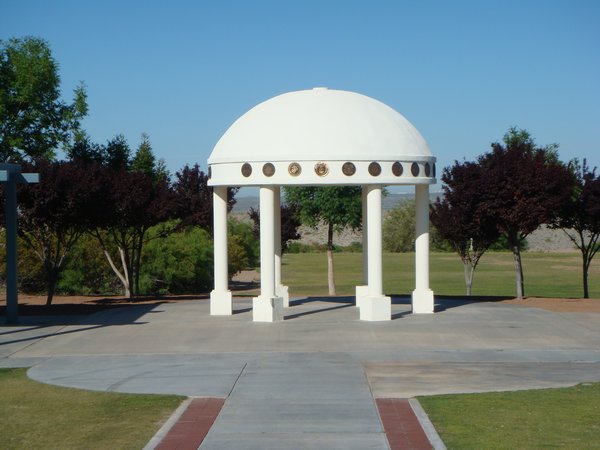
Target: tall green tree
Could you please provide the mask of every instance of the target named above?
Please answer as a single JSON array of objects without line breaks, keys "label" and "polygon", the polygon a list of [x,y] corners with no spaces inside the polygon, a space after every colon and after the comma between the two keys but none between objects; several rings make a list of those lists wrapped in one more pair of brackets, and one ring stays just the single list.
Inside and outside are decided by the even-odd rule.
[{"label": "tall green tree", "polygon": [[348,227],[358,230],[361,226],[362,215],[361,188],[354,186],[328,186],[326,187],[288,187],[284,188],[286,203],[296,209],[299,218],[304,224],[315,227],[322,223],[327,226],[328,291],[330,295],[336,295],[333,258],[333,244],[334,232]]},{"label": "tall green tree", "polygon": [[526,237],[542,224],[551,223],[564,203],[570,198],[574,184],[574,177],[571,171],[557,159],[556,145],[538,147],[529,133],[512,127],[504,136],[503,143],[493,143],[491,151],[479,157],[477,163],[480,167],[481,175],[478,185],[474,187],[481,200],[481,213],[494,219],[500,233],[504,235],[513,253],[516,273],[516,298],[524,298],[524,280],[521,253]]},{"label": "tall green tree", "polygon": [[134,171],[142,172],[156,180],[161,179],[166,179],[169,175],[166,166],[165,161],[162,159],[157,160],[153,151],[148,134],[142,132],[141,141],[131,162],[131,169]]},{"label": "tall green tree", "polygon": [[582,254],[582,269],[584,298],[589,298],[588,275],[591,262],[600,248],[599,242],[600,236],[600,177],[597,176],[595,168],[590,170],[585,159],[581,165],[576,159],[570,164],[576,179],[575,188],[571,197],[564,205],[552,226],[556,228],[561,228]]},{"label": "tall green tree", "polygon": [[22,162],[43,159],[53,159],[58,148],[67,144],[73,137],[79,128],[81,119],[87,114],[87,103],[85,87],[81,85],[75,88],[73,102],[67,103],[61,99],[60,82],[57,63],[52,56],[48,43],[42,39],[31,37],[0,40],[0,161]]}]

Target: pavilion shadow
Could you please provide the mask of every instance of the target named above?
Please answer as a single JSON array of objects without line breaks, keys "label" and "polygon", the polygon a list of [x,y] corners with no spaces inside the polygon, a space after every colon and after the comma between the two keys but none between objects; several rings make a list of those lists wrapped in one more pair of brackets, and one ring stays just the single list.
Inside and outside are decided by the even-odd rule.
[{"label": "pavilion shadow", "polygon": [[331,311],[350,307],[354,306],[353,302],[352,304],[343,304],[336,306],[307,311],[286,315],[285,315],[284,319],[287,320],[295,319],[304,316],[313,314],[317,314],[326,311]]},{"label": "pavilion shadow", "polygon": [[475,303],[489,303],[498,302],[515,298],[511,296],[481,296],[447,295],[435,295],[435,311],[439,312],[462,306]]},{"label": "pavilion shadow", "polygon": [[316,296],[314,297],[307,297],[298,299],[290,300],[290,306],[295,306],[309,303],[314,302],[339,303],[348,304],[349,306],[355,304],[355,296]]},{"label": "pavilion shadow", "polygon": [[[108,304],[98,304],[94,302],[79,304],[33,305],[19,304],[19,320],[15,327],[30,326],[42,328],[47,326],[68,325],[96,325],[103,326],[133,324],[139,320],[144,314],[161,312],[152,310],[167,301],[157,301],[156,302],[139,304],[132,303]],[[3,305],[0,309],[0,313],[6,313]],[[11,325],[1,325],[6,328]]]}]

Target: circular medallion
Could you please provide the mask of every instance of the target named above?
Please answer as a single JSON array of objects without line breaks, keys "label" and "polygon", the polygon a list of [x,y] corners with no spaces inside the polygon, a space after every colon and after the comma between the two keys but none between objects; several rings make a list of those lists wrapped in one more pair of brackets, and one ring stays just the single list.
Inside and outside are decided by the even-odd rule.
[{"label": "circular medallion", "polygon": [[415,162],[413,162],[411,166],[411,171],[412,175],[416,177],[419,176],[420,169],[418,164]]},{"label": "circular medallion", "polygon": [[265,163],[262,170],[264,175],[268,177],[269,177],[273,176],[275,172],[275,168],[273,164],[271,163]]},{"label": "circular medallion", "polygon": [[241,168],[241,172],[244,177],[249,177],[252,173],[252,166],[248,163],[244,163]]},{"label": "circular medallion", "polygon": [[399,162],[395,162],[392,166],[392,174],[398,177],[402,176],[403,172],[403,167],[401,163]]},{"label": "circular medallion", "polygon": [[315,164],[314,170],[317,175],[322,177],[327,175],[329,171],[327,164],[322,162],[318,162],[320,163]]},{"label": "circular medallion", "polygon": [[343,174],[347,176],[351,176],[355,174],[356,170],[356,169],[355,165],[351,162],[347,162],[343,164],[342,169]]},{"label": "circular medallion", "polygon": [[290,163],[288,167],[288,172],[290,175],[295,177],[296,176],[300,175],[302,170],[300,164],[296,162],[292,162],[294,163]]},{"label": "circular medallion", "polygon": [[373,162],[369,164],[368,169],[369,174],[373,176],[379,176],[381,173],[381,168],[380,164],[376,162]]},{"label": "circular medallion", "polygon": [[431,168],[429,163],[425,163],[424,170],[425,168],[425,176],[428,177],[430,176]]}]

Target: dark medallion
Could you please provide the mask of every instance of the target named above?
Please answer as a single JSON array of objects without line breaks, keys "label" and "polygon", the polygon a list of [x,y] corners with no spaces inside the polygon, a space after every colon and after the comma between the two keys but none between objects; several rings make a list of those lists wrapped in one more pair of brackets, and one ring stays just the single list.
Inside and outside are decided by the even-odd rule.
[{"label": "dark medallion", "polygon": [[381,168],[380,164],[376,162],[373,162],[369,164],[368,169],[369,174],[373,176],[379,176],[381,173]]},{"label": "dark medallion", "polygon": [[436,177],[436,166],[434,162],[433,165],[433,177]]},{"label": "dark medallion", "polygon": [[322,177],[327,175],[329,171],[327,164],[322,162],[318,162],[320,163],[315,164],[314,170],[317,175]]},{"label": "dark medallion", "polygon": [[425,168],[425,176],[428,177],[430,176],[431,168],[429,163],[425,163],[424,170]]},{"label": "dark medallion", "polygon": [[211,179],[212,175],[212,169],[210,165],[208,168],[208,179]]},{"label": "dark medallion", "polygon": [[392,173],[397,177],[398,177],[402,176],[403,172],[403,167],[401,163],[399,162],[395,162],[392,166]]},{"label": "dark medallion", "polygon": [[271,163],[265,163],[262,170],[264,175],[268,177],[269,177],[273,176],[275,172],[275,168],[273,164]]},{"label": "dark medallion", "polygon": [[413,162],[411,166],[411,172],[414,177],[415,177],[419,176],[420,169],[418,164],[415,162]]},{"label": "dark medallion", "polygon": [[294,163],[290,163],[288,167],[288,172],[290,175],[295,177],[296,176],[300,175],[302,170],[300,164],[296,162],[292,162]]},{"label": "dark medallion", "polygon": [[244,177],[249,177],[252,173],[252,167],[249,163],[245,163],[242,165],[241,172]]},{"label": "dark medallion", "polygon": [[351,176],[355,174],[356,170],[356,169],[355,165],[351,162],[347,162],[343,164],[342,169],[343,174],[347,176]]}]

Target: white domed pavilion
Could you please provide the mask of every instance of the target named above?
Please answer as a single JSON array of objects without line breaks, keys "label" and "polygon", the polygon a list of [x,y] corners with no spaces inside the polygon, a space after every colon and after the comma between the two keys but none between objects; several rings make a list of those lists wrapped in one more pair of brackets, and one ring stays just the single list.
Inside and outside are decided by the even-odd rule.
[{"label": "white domed pavilion", "polygon": [[289,305],[288,288],[281,284],[280,211],[280,185],[361,185],[363,190],[363,257],[364,285],[356,287],[356,303],[360,310],[360,320],[391,320],[391,299],[383,295],[382,280],[382,187],[389,185],[414,185],[416,197],[416,283],[412,298],[413,313],[433,313],[433,293],[429,288],[429,185],[435,183],[435,159],[422,136],[408,120],[384,103],[358,93],[322,88],[308,90],[291,92],[274,97],[254,107],[234,122],[217,143],[209,158],[209,183],[214,189],[214,253],[215,287],[211,294],[211,315],[232,315],[232,297],[228,288],[227,265],[227,188],[235,186],[259,186],[260,190],[261,293],[253,302],[253,321],[282,321],[284,308]]}]

